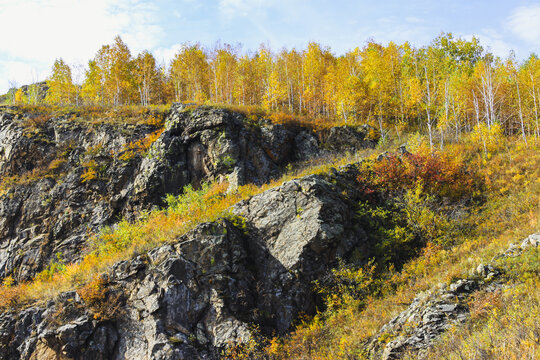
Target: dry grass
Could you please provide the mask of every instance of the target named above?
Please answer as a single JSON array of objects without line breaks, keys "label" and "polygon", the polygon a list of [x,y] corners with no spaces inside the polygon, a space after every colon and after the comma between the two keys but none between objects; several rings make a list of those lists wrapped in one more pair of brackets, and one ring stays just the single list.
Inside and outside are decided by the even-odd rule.
[{"label": "dry grass", "polygon": [[450,359],[537,359],[540,355],[540,282],[538,270],[540,266],[538,250],[532,248],[519,263],[519,271],[513,274],[519,276],[511,279],[509,287],[500,292],[489,294],[479,294],[474,298],[471,310],[471,319],[465,326],[455,327],[443,336],[427,354],[428,358]]},{"label": "dry grass", "polygon": [[348,122],[341,118],[327,118],[323,117],[315,118],[308,116],[293,114],[281,111],[270,111],[265,109],[261,106],[247,106],[227,104],[221,104],[210,103],[209,105],[213,107],[225,109],[242,114],[250,121],[257,123],[263,120],[267,120],[272,123],[305,128],[310,129],[316,132],[322,131],[337,126],[349,126],[360,125],[353,122]]},{"label": "dry grass", "polygon": [[89,105],[77,106],[35,105],[26,104],[10,107],[9,111],[20,115],[23,119],[23,126],[33,129],[42,127],[49,119],[57,117],[66,117],[74,121],[78,121],[93,124],[111,124],[124,125],[128,124],[141,125],[149,125],[160,127],[164,126],[164,120],[170,108],[170,105],[154,105],[146,107],[138,105],[112,106]]}]

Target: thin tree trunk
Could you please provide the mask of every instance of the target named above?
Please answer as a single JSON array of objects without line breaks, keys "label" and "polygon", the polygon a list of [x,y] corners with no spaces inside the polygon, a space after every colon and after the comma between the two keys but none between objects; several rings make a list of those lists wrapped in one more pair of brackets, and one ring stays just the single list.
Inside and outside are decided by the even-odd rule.
[{"label": "thin tree trunk", "polygon": [[525,143],[526,145],[527,143],[527,142],[524,125],[522,109],[520,92],[519,88],[519,84],[518,80],[517,75],[515,77],[517,93],[518,97],[519,113],[521,128],[523,139]]},{"label": "thin tree trunk", "polygon": [[535,82],[532,73],[530,73],[531,80],[532,86],[532,94],[534,106],[535,116],[536,130],[535,135],[536,137],[540,136],[539,122],[538,115],[538,108],[537,104],[535,86]]},{"label": "thin tree trunk", "polygon": [[473,91],[473,99],[474,107],[476,115],[477,125],[478,125],[478,129],[480,132],[481,138],[483,143],[484,151],[485,156],[487,157],[487,147],[485,138],[482,130],[480,127],[479,111],[479,107],[478,100],[475,93]]},{"label": "thin tree trunk", "polygon": [[430,146],[430,151],[433,152],[433,143],[431,115],[430,113],[431,101],[430,84],[427,71],[427,67],[425,66],[424,66],[426,81],[426,108],[427,122],[429,138]]}]

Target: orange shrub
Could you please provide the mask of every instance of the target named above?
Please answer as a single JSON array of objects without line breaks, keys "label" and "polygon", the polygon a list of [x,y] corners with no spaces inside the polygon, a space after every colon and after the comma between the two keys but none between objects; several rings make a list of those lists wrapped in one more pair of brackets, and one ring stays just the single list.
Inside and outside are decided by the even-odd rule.
[{"label": "orange shrub", "polygon": [[120,297],[121,299],[121,294],[113,291],[108,287],[108,283],[106,277],[101,275],[95,275],[91,281],[77,291],[84,303],[92,310],[94,318],[97,320],[105,320],[114,318],[118,315],[121,304]]},{"label": "orange shrub", "polygon": [[414,188],[418,183],[422,184],[425,191],[432,195],[457,200],[478,192],[481,184],[477,175],[461,161],[453,160],[442,155],[420,155],[408,153],[400,157],[394,154],[388,155],[379,161],[371,162],[365,162],[361,167],[358,179],[361,189],[365,195],[371,195],[376,192],[392,192]]}]

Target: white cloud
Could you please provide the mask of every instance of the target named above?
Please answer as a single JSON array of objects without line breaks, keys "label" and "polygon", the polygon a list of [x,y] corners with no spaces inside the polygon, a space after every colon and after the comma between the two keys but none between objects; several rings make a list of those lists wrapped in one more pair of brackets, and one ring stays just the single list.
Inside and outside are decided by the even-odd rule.
[{"label": "white cloud", "polygon": [[435,35],[428,27],[424,25],[422,20],[416,17],[414,22],[409,19],[404,19],[394,16],[387,16],[375,20],[375,26],[366,26],[360,27],[356,34],[356,41],[360,44],[368,39],[372,39],[387,45],[390,41],[399,44],[412,40],[415,46],[419,46],[428,45]]},{"label": "white cloud", "polygon": [[7,61],[30,64],[34,71],[41,74],[50,69],[55,58],[61,57],[70,63],[86,63],[103,44],[111,43],[115,35],[119,34],[133,51],[156,47],[164,31],[157,24],[157,9],[146,0],[82,0],[78,1],[68,0],[0,0],[0,33],[4,34],[0,50],[1,65],[0,74],[0,93],[7,89],[7,79],[16,79],[19,84],[27,83],[29,79],[25,73],[28,69],[15,66],[7,67]]},{"label": "white cloud", "polygon": [[[491,52],[496,56],[503,58],[507,58],[511,50],[516,50],[506,41],[504,36],[497,31],[493,29],[487,28],[489,29],[483,29],[476,37],[480,39],[480,44],[487,50]],[[472,36],[469,37],[472,39]]]},{"label": "white cloud", "polygon": [[530,6],[525,6],[516,9],[508,19],[508,26],[513,33],[520,38],[535,45],[540,46],[540,5],[534,5]]},{"label": "white cloud", "polygon": [[162,63],[166,66],[168,66],[175,55],[181,51],[184,46],[183,44],[175,44],[169,47],[161,47],[156,49],[153,53],[157,63],[162,65]]}]

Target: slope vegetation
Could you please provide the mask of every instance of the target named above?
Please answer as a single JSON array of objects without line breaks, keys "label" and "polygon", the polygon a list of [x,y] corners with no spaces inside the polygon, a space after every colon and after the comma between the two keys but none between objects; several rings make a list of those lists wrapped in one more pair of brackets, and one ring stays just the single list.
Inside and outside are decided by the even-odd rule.
[{"label": "slope vegetation", "polygon": [[280,123],[264,114],[254,117],[222,108],[175,105],[171,108],[136,114],[130,125],[99,113],[51,113],[14,107],[1,109],[1,150],[2,271],[0,335],[1,358],[154,359],[252,359],[470,358],[501,357],[534,358],[538,352],[538,234],[539,223],[540,177],[538,144],[490,135],[481,142],[474,134],[432,152],[428,140],[417,134],[409,134],[407,144],[396,149],[386,137],[375,150],[376,133],[371,127],[330,126],[320,129],[292,119]]}]

